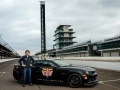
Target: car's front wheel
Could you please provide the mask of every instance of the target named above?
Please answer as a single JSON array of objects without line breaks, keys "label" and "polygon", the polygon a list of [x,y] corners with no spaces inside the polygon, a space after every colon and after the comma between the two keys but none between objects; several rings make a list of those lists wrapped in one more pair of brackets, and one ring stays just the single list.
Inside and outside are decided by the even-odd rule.
[{"label": "car's front wheel", "polygon": [[82,84],[82,79],[80,75],[75,73],[72,73],[74,74],[69,75],[68,79],[68,83],[71,87],[76,88],[80,87]]}]

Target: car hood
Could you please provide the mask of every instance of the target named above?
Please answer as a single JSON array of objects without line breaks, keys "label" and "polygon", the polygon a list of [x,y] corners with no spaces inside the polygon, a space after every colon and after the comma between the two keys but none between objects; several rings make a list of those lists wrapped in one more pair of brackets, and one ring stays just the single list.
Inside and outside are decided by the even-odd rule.
[{"label": "car hood", "polygon": [[95,71],[95,69],[87,66],[81,65],[69,65],[71,66],[62,67],[65,68],[74,69],[78,69],[86,71]]}]

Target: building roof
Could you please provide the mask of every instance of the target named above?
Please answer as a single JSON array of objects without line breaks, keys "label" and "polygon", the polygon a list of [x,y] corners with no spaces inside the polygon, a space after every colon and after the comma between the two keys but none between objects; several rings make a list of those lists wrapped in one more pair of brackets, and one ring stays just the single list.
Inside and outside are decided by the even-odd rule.
[{"label": "building roof", "polygon": [[[69,37],[59,37],[54,39],[53,41],[56,41],[58,39],[63,39],[61,38],[66,39],[64,38],[72,39],[77,38],[73,36]],[[72,42],[72,41],[71,40],[71,42]]]},{"label": "building roof", "polygon": [[60,31],[56,33],[55,33],[54,37],[55,36],[58,34],[63,33],[67,33],[74,34],[76,32],[70,31]]},{"label": "building roof", "polygon": [[62,26],[66,26],[70,27],[72,25],[60,25],[55,29],[58,29],[54,31],[56,31],[60,28],[64,27]]},{"label": "building roof", "polygon": [[120,36],[116,37],[114,37],[102,40],[96,44],[105,43],[112,42],[120,40]]},{"label": "building roof", "polygon": [[60,50],[59,51],[70,49],[78,47],[81,47],[86,46],[91,43],[91,40],[86,41],[81,43],[77,43],[72,45],[67,46]]},{"label": "building roof", "polygon": [[65,43],[70,44],[78,43],[74,41],[72,42],[66,41],[68,42],[59,42],[53,45],[54,46],[58,44],[67,44]]}]

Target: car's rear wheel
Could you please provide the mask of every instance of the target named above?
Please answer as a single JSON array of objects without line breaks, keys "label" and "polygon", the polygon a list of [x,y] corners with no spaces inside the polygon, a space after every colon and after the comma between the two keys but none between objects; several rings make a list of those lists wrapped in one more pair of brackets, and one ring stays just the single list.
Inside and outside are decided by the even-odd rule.
[{"label": "car's rear wheel", "polygon": [[[18,79],[19,83],[21,83],[22,85],[23,81],[23,73],[19,73],[18,75]],[[26,76],[26,81],[25,79],[26,82],[24,83],[28,83],[29,78],[27,74]]]},{"label": "car's rear wheel", "polygon": [[69,75],[68,79],[68,83],[71,87],[76,88],[81,86],[82,84],[82,79],[80,75],[75,73],[74,73],[70,75]]},{"label": "car's rear wheel", "polygon": [[18,74],[18,79],[19,83],[21,83],[22,85],[23,81],[23,74],[21,73]]},{"label": "car's rear wheel", "polygon": [[18,77],[17,76],[13,76],[15,80],[18,80]]},{"label": "car's rear wheel", "polygon": [[13,76],[15,80],[18,80],[18,76],[13,73]]}]

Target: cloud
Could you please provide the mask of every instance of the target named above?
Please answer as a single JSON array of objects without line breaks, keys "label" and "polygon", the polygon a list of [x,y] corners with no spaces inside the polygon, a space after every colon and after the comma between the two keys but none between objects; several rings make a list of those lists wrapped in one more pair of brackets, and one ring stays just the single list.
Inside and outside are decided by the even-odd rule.
[{"label": "cloud", "polygon": [[[118,0],[45,0],[46,10],[46,39],[47,49],[49,49],[53,47],[54,41],[53,43],[54,38],[53,36],[57,26],[63,24],[68,24],[73,25],[69,28],[73,28],[73,29],[76,33],[73,35],[77,37],[74,41],[81,42],[91,39],[93,41],[100,40],[104,40],[102,39],[112,37],[120,33],[119,27],[120,29],[120,11],[119,13],[120,7],[120,1]],[[0,33],[3,34],[3,39],[15,50],[21,55],[24,55],[24,51],[27,49],[31,50],[31,54],[35,54],[36,52],[40,51],[41,47],[40,32],[40,4],[38,0],[1,0],[0,7]]]},{"label": "cloud", "polygon": [[105,8],[120,8],[120,1],[118,0],[101,0],[97,3],[99,3]]}]

